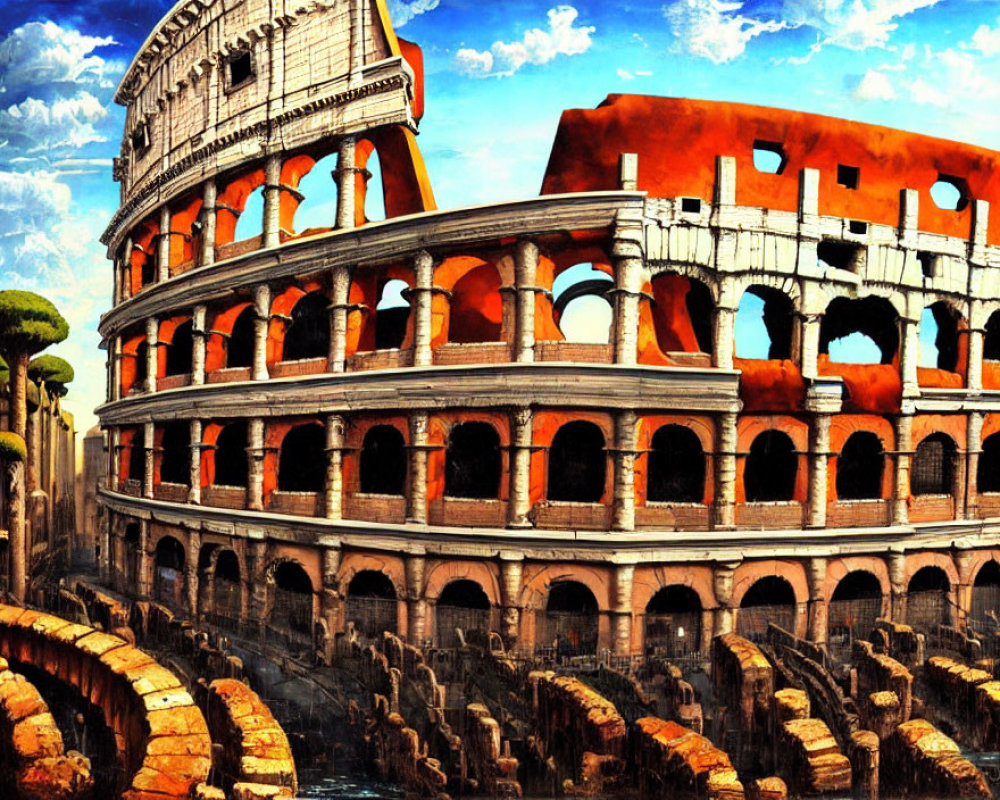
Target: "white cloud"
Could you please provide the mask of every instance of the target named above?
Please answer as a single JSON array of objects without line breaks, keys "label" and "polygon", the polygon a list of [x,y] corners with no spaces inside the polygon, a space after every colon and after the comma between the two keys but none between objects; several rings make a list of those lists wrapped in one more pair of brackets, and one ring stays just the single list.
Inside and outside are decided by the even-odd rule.
[{"label": "white cloud", "polygon": [[22,102],[0,110],[0,138],[19,150],[29,152],[59,148],[79,148],[88,143],[105,141],[106,137],[99,134],[93,125],[107,117],[107,111],[97,98],[85,91],[80,91],[73,97],[57,99],[49,103],[30,96]]},{"label": "white cloud", "polygon": [[909,93],[911,101],[923,105],[931,105],[946,109],[949,103],[949,98],[946,93],[935,87],[921,78],[918,78],[909,85]]},{"label": "white cloud", "polygon": [[806,26],[816,29],[824,38],[820,45],[832,44],[854,50],[861,50],[873,47],[883,48],[887,46],[891,35],[898,27],[898,19],[922,8],[936,5],[940,0],[783,0],[781,16],[790,26]]},{"label": "white cloud", "polygon": [[580,26],[575,24],[579,13],[573,6],[561,5],[548,11],[548,31],[536,28],[525,31],[521,41],[513,42],[496,41],[488,51],[479,51],[469,48],[460,49],[456,54],[456,66],[460,72],[472,77],[484,77],[488,75],[506,76],[511,75],[526,64],[541,65],[549,62],[559,55],[578,55],[588,50],[592,42],[591,37],[596,29],[592,26]]},{"label": "white cloud", "polygon": [[774,33],[788,27],[784,22],[771,20],[757,20],[739,15],[744,3],[724,0],[677,0],[661,9],[670,25],[673,36],[677,38],[677,48],[692,55],[707,58],[717,64],[726,63],[742,55],[751,39],[765,33]]},{"label": "white cloud", "polygon": [[617,68],[616,73],[620,79],[630,81],[635,79],[635,75],[628,71],[622,68]]},{"label": "white cloud", "polygon": [[884,72],[868,69],[855,88],[852,93],[852,98],[858,101],[864,101],[877,100],[886,101],[895,99],[897,95],[888,77]]},{"label": "white cloud", "polygon": [[55,23],[47,21],[28,23],[13,30],[0,44],[0,92],[15,94],[36,88],[40,85],[59,83],[88,84],[110,87],[111,83],[107,75],[107,64],[103,58],[91,54],[95,48],[114,43],[113,37],[86,36],[73,29],[64,28]]},{"label": "white cloud", "polygon": [[970,42],[964,42],[960,44],[961,47],[978,51],[987,57],[991,57],[1000,53],[1000,27],[992,28],[985,24],[981,24],[976,30],[971,38]]},{"label": "white cloud", "polygon": [[654,73],[649,70],[635,70],[634,75],[644,77],[651,77]]},{"label": "white cloud", "polygon": [[403,27],[416,16],[429,12],[438,7],[440,0],[414,0],[410,3],[403,0],[388,0],[387,6],[393,25],[397,28]]}]

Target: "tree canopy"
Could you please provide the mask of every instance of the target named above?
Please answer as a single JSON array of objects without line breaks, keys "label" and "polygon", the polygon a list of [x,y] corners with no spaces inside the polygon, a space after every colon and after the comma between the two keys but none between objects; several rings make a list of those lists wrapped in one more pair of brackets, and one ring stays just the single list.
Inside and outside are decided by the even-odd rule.
[{"label": "tree canopy", "polygon": [[72,382],[75,377],[73,367],[65,360],[58,356],[46,354],[35,358],[28,364],[28,377],[36,384],[44,383],[47,393],[53,397],[64,397],[67,392],[66,384]]},{"label": "tree canopy", "polygon": [[43,297],[31,292],[19,290],[0,291],[0,352],[10,359],[13,354],[22,353],[33,354],[53,344],[63,341],[69,335],[69,325],[50,301]]},{"label": "tree canopy", "polygon": [[15,433],[5,431],[0,433],[0,460],[7,461],[24,461],[26,457],[26,447],[24,439]]}]

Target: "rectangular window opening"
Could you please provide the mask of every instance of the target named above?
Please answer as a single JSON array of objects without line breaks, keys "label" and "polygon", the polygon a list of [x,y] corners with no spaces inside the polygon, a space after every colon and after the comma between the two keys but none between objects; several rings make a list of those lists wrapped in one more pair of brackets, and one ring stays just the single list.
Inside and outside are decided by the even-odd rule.
[{"label": "rectangular window opening", "polygon": [[251,52],[247,49],[236,53],[230,57],[228,61],[229,73],[229,88],[233,89],[237,88],[250,81],[255,77]]},{"label": "rectangular window opening", "polygon": [[849,230],[851,234],[863,235],[867,234],[868,229],[868,225],[866,222],[855,220],[849,220]]},{"label": "rectangular window opening", "polygon": [[865,248],[856,244],[839,240],[825,239],[818,244],[817,249],[818,260],[826,267],[841,269],[857,273],[861,271],[864,263]]},{"label": "rectangular window opening", "polygon": [[701,209],[701,202],[700,198],[695,198],[685,197],[681,199],[681,211],[688,213],[700,213]]},{"label": "rectangular window opening", "polygon": [[838,164],[837,173],[837,183],[840,185],[850,189],[857,189],[859,185],[860,171],[859,167],[850,166],[842,164]]},{"label": "rectangular window opening", "polygon": [[938,277],[941,273],[941,259],[937,254],[924,251],[918,251],[917,258],[921,265],[921,270],[924,277],[931,278]]}]

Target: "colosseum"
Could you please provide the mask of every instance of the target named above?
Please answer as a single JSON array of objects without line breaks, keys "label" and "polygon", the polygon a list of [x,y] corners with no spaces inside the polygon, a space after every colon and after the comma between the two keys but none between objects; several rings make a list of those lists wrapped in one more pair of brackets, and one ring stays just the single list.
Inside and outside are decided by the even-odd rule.
[{"label": "colosseum", "polygon": [[[1000,153],[920,135],[792,111],[683,99],[612,94],[596,108],[563,113],[538,198],[437,210],[415,134],[424,109],[421,50],[395,35],[382,0],[302,6],[181,0],[156,27],[128,68],[115,97],[127,110],[121,155],[114,164],[122,201],[102,239],[114,264],[114,304],[100,324],[108,356],[108,395],[98,414],[110,440],[101,579],[122,594],[153,601],[202,626],[273,644],[301,662],[328,666],[348,644],[384,643],[386,631],[425,651],[456,649],[479,637],[513,657],[559,664],[598,662],[628,672],[661,658],[697,671],[721,648],[769,646],[773,629],[831,666],[869,657],[873,636],[995,658],[1000,598],[1000,218]],[[748,357],[735,322],[742,308],[758,309],[765,350]],[[568,323],[583,308],[592,313],[586,325]],[[865,671],[861,683],[887,690]]]}]

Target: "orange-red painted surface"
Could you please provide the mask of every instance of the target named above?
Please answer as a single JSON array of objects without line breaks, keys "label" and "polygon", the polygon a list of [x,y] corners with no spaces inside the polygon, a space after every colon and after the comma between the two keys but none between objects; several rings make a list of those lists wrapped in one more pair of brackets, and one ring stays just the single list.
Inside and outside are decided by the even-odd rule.
[{"label": "orange-red painted surface", "polygon": [[[896,226],[900,223],[900,190],[908,188],[919,191],[919,228],[924,231],[968,238],[973,220],[971,203],[959,211],[939,209],[931,199],[930,188],[942,174],[965,180],[972,198],[1000,203],[1000,152],[887,128],[805,113],[733,103],[633,95],[610,95],[597,109],[569,109],[562,114],[542,188],[542,194],[618,189],[618,155],[623,152],[638,153],[638,188],[656,197],[694,196],[710,202],[713,198],[717,156],[736,157],[736,203],[792,212],[798,210],[798,174],[803,167],[819,169],[819,213]],[[782,145],[787,160],[781,175],[758,172],[753,166],[753,149],[756,139]],[[860,168],[859,188],[853,190],[837,183],[838,164]],[[991,216],[987,241],[1000,244],[1000,216]]]}]

